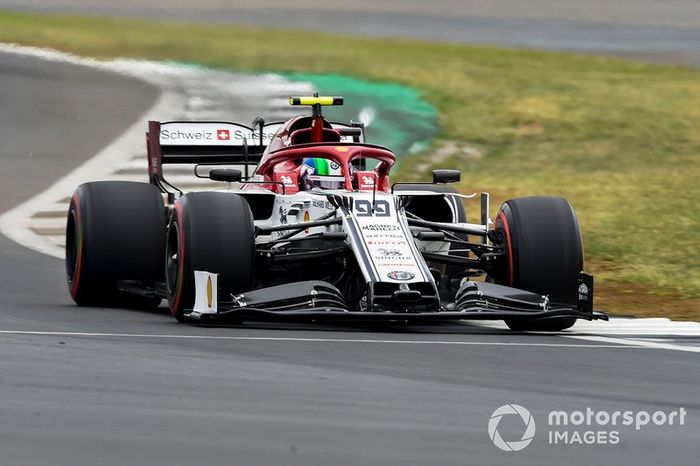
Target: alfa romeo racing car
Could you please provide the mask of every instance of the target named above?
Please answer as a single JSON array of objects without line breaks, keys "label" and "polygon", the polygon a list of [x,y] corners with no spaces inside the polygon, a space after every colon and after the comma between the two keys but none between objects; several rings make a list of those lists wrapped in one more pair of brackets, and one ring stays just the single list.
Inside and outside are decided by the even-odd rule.
[{"label": "alfa romeo racing car", "polygon": [[[66,264],[69,293],[78,305],[156,307],[166,298],[172,315],[180,322],[242,322],[248,320],[282,320],[437,321],[453,319],[503,319],[512,330],[560,330],[570,327],[578,319],[607,319],[604,314],[593,311],[593,278],[583,272],[583,251],[577,216],[565,199],[550,197],[523,197],[504,202],[494,221],[489,219],[489,194],[462,195],[448,185],[460,180],[459,170],[434,170],[432,183],[391,183],[389,174],[397,159],[389,149],[366,142],[363,125],[334,123],[323,117],[322,106],[342,104],[342,97],[291,97],[290,104],[311,106],[311,114],[269,124],[257,117],[252,126],[226,122],[149,122],[147,141],[149,183],[110,181],[85,183],[77,188],[70,203],[66,233]],[[221,189],[186,193],[165,178],[163,167],[189,163],[195,176],[221,183]],[[468,216],[463,201],[471,199],[480,207],[475,221]]]}]

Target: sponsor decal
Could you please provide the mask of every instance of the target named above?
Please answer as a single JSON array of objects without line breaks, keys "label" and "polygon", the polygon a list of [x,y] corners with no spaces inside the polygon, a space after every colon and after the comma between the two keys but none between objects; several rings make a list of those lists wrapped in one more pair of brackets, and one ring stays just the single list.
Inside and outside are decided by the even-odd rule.
[{"label": "sponsor decal", "polygon": [[331,161],[330,164],[331,169],[334,170],[338,170],[340,166],[337,162],[333,161]]},{"label": "sponsor decal", "polygon": [[361,181],[362,187],[373,187],[375,183],[375,181],[374,176],[370,176],[364,175],[361,177]]},{"label": "sponsor decal", "polygon": [[341,152],[348,152],[349,150],[349,148],[345,146],[336,146],[335,149],[336,151]]},{"label": "sponsor decal", "polygon": [[[165,145],[242,145],[245,139],[249,145],[258,145],[260,141],[260,133],[238,124],[232,123],[219,123],[215,124],[203,122],[167,122],[162,124],[160,134],[160,144]],[[276,124],[266,126],[262,134],[263,145],[267,145],[281,125]]]},{"label": "sponsor decal", "polygon": [[280,206],[279,211],[279,217],[280,223],[285,225],[288,223],[287,216],[287,210]]},{"label": "sponsor decal", "polygon": [[395,249],[379,248],[378,251],[381,257],[392,257],[394,258],[403,257],[402,253],[399,249]]},{"label": "sponsor decal", "polygon": [[387,277],[394,280],[401,281],[407,281],[411,280],[416,277],[413,273],[405,271],[392,271],[387,274]]},{"label": "sponsor decal", "polygon": [[588,287],[585,283],[581,283],[578,288],[578,299],[581,301],[588,301],[589,295],[589,289]]},{"label": "sponsor decal", "polygon": [[367,225],[362,225],[362,230],[369,231],[379,231],[383,232],[400,231],[400,227],[398,225],[388,224],[371,224]]},{"label": "sponsor decal", "polygon": [[[305,223],[310,221],[310,215],[308,211],[307,211],[304,213],[303,220]],[[307,228],[303,231],[308,234],[309,232],[309,228]]]},{"label": "sponsor decal", "polygon": [[194,271],[195,285],[195,296],[193,310],[193,314],[217,314],[217,293],[218,289],[217,284],[217,274],[196,270]]},{"label": "sponsor decal", "polygon": [[213,133],[207,130],[175,131],[171,131],[167,129],[161,129],[160,137],[162,142],[160,143],[174,141],[183,141],[187,142],[192,141],[200,141],[213,140]]},{"label": "sponsor decal", "polygon": [[372,216],[379,217],[390,217],[391,214],[389,202],[385,200],[376,200],[374,203],[374,210],[372,207],[372,202],[368,200],[360,199],[355,201],[355,212],[358,217],[368,217]]},{"label": "sponsor decal", "polygon": [[293,185],[293,181],[291,177],[287,175],[281,175],[280,177],[280,181],[286,186],[288,186]]},{"label": "sponsor decal", "polygon": [[[269,143],[269,141],[273,138],[276,133],[277,129],[279,129],[279,125],[278,127],[277,125],[273,131],[265,131],[263,132],[263,136],[262,138],[264,143]],[[258,144],[260,139],[260,133],[258,132],[252,132],[250,136],[255,144]]]},{"label": "sponsor decal", "polygon": [[328,201],[320,200],[313,199],[315,200],[312,200],[312,207],[323,209],[327,209],[328,210],[333,209],[333,205]]},{"label": "sponsor decal", "polygon": [[[365,233],[364,237],[369,240],[380,239],[384,240],[383,243],[378,241],[374,244],[405,244],[405,239],[402,235],[394,233]],[[393,241],[397,239],[399,241]]]},{"label": "sponsor decal", "polygon": [[207,307],[210,308],[212,307],[213,297],[213,286],[211,278],[211,276],[210,275],[207,279],[207,290],[206,288],[207,294]]}]

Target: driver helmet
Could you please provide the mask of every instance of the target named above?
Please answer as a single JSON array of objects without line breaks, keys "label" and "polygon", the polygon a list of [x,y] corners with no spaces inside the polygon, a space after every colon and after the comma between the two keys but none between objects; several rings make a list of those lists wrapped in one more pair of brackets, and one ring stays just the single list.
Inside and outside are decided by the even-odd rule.
[{"label": "driver helmet", "polygon": [[340,165],[334,161],[322,158],[304,158],[301,169],[301,177],[303,185],[306,190],[310,190],[314,188],[329,189],[344,189],[345,185],[345,180]]}]

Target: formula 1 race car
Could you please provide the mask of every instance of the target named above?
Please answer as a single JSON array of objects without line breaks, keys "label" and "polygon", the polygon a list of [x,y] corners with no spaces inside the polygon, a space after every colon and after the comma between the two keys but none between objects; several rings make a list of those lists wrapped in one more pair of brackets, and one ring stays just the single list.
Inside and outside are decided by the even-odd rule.
[{"label": "formula 1 race car", "polygon": [[[388,148],[366,143],[363,125],[332,123],[322,116],[322,105],[342,105],[342,97],[291,97],[290,104],[311,106],[313,114],[270,125],[258,117],[251,126],[224,122],[149,122],[147,141],[150,183],[118,181],[91,182],[79,186],[71,199],[66,230],[66,261],[69,292],[78,305],[153,307],[166,298],[172,315],[180,322],[235,322],[275,319],[286,320],[433,321],[451,319],[503,319],[512,330],[560,330],[570,327],[578,319],[607,319],[604,314],[593,311],[593,278],[583,272],[582,242],[576,215],[567,200],[550,197],[526,197],[505,201],[493,222],[489,218],[489,195],[481,192],[479,223],[469,223],[462,200],[478,196],[461,194],[447,184],[460,181],[459,170],[434,170],[432,183],[390,183],[389,173],[397,158]],[[162,168],[170,164],[192,164],[194,175],[222,183],[221,190],[185,193],[165,179]]]}]

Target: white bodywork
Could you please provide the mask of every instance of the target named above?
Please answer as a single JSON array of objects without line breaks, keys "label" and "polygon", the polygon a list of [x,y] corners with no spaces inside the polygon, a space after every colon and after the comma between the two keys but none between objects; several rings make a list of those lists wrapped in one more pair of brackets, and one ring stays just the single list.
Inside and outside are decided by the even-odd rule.
[{"label": "white bodywork", "polygon": [[200,315],[216,315],[218,312],[218,275],[216,274],[203,271],[194,271],[195,281],[195,300],[193,312]]}]

